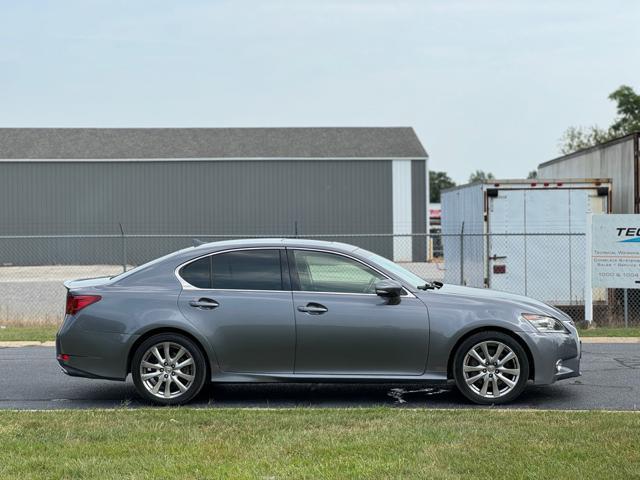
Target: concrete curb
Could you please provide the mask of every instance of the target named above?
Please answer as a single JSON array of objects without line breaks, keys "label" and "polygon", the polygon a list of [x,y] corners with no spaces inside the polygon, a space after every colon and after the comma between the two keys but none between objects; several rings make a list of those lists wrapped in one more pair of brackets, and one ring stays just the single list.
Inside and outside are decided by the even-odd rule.
[{"label": "concrete curb", "polygon": [[640,344],[640,337],[581,337],[582,343],[601,344]]},{"label": "concrete curb", "polygon": [[0,348],[16,348],[37,346],[42,347],[54,347],[56,342],[52,341],[47,341],[43,342],[35,341],[0,341]]}]

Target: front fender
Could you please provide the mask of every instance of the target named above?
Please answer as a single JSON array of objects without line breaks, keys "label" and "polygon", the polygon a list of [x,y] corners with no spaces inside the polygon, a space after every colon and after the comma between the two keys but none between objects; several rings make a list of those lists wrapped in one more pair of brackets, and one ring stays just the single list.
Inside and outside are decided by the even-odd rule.
[{"label": "front fender", "polygon": [[442,325],[436,325],[432,322],[431,336],[430,337],[428,371],[444,373],[448,371],[449,362],[455,352],[455,349],[462,339],[474,333],[490,330],[495,330],[502,331],[514,334],[520,337],[527,336],[525,332],[512,322],[497,320],[479,320],[477,321],[468,323],[462,326]]}]

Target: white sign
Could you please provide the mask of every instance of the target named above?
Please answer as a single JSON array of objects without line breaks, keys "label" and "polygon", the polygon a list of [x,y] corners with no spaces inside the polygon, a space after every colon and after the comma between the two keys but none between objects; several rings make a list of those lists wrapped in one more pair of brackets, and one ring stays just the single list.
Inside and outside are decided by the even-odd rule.
[{"label": "white sign", "polygon": [[592,215],[591,261],[592,273],[592,286],[610,288],[640,288],[640,215],[625,214]]}]

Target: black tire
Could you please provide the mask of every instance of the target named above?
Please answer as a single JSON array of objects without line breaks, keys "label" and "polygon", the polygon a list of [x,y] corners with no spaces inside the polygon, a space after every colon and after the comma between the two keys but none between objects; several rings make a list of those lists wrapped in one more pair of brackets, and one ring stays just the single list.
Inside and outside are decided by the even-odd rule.
[{"label": "black tire", "polygon": [[[475,334],[463,341],[455,352],[453,362],[453,372],[456,385],[460,392],[468,399],[477,404],[502,404],[512,401],[520,395],[526,386],[529,376],[529,363],[527,355],[520,343],[510,336],[504,333],[495,331],[488,331]],[[473,365],[469,364],[468,367],[475,369],[481,369],[476,372],[468,372],[466,379],[463,370],[466,355],[474,348],[486,342],[491,356],[495,354],[499,343],[503,344],[514,353],[517,360],[505,361],[504,368],[508,370],[515,370],[519,366],[519,374],[516,381],[516,376],[509,373],[500,372],[501,367],[494,365],[500,361],[487,363],[487,368],[481,368],[486,364],[471,358],[466,361],[474,361]],[[481,387],[487,380],[493,393],[488,392],[483,396]],[[494,380],[500,393],[500,386],[505,389],[505,393],[493,397]],[[475,374],[484,375],[471,385],[467,384]],[[515,385],[511,386],[499,377],[508,380]],[[506,354],[502,353],[500,357],[505,358]],[[482,355],[482,348],[478,347],[481,355]],[[493,373],[496,368],[498,373]]]},{"label": "black tire", "polygon": [[[200,393],[206,381],[208,369],[204,355],[198,345],[188,337],[175,333],[162,333],[150,337],[140,344],[133,355],[131,366],[131,371],[134,384],[139,394],[148,401],[161,405],[181,405],[187,403]],[[173,355],[177,355],[176,350],[185,349],[183,359],[189,360],[189,356],[194,361],[184,368],[186,370],[179,369],[168,371],[158,369],[160,368],[147,369],[148,372],[163,372],[158,375],[161,382],[160,391],[154,395],[148,385],[156,379],[142,380],[142,360],[154,346],[169,343]],[[176,377],[180,382],[181,386],[186,387],[184,378],[179,376],[184,374],[193,377],[185,391],[181,392],[177,385]],[[163,393],[169,384],[170,397],[159,396],[161,390]],[[171,365],[167,365],[165,368],[171,369]],[[158,365],[162,364],[157,360]],[[194,375],[189,375],[190,371]]]}]

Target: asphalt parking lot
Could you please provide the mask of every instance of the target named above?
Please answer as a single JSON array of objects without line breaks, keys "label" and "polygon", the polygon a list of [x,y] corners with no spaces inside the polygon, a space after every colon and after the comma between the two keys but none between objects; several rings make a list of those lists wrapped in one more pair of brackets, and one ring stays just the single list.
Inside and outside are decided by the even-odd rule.
[{"label": "asphalt parking lot", "polygon": [[[389,406],[417,408],[481,408],[471,404],[454,390],[415,385],[296,384],[227,385],[211,385],[192,405],[197,407],[340,407]],[[53,348],[49,347],[0,348],[0,377],[3,381],[0,391],[0,408],[7,409],[110,408],[149,406],[138,397],[130,380],[123,382],[102,381],[68,377],[59,370]],[[640,410],[640,344],[585,344],[583,348],[582,377],[566,380],[549,386],[539,387],[530,386],[521,397],[506,408]]]}]

